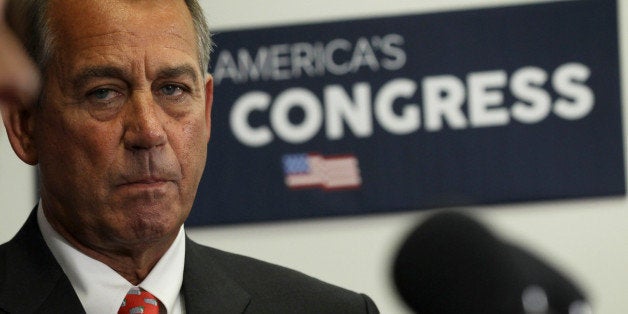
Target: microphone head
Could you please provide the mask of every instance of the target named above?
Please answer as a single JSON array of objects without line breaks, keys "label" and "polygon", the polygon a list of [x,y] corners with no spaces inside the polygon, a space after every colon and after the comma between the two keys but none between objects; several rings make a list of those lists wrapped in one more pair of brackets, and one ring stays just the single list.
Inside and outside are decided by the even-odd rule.
[{"label": "microphone head", "polygon": [[589,314],[585,311],[570,312],[570,307],[587,310],[582,293],[560,273],[520,247],[501,241],[489,230],[468,216],[453,212],[442,212],[434,215],[427,219],[412,232],[402,245],[394,262],[393,278],[399,292],[406,303],[418,313],[430,314],[465,313],[502,313],[525,314],[531,313],[546,314],[552,313]]}]

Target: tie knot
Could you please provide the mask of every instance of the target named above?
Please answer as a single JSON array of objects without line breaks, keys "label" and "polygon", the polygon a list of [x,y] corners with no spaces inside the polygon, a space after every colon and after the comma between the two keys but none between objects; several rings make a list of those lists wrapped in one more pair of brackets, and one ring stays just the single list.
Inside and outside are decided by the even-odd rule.
[{"label": "tie knot", "polygon": [[157,298],[150,293],[138,287],[132,287],[129,291],[122,302],[121,306],[117,314],[159,314],[159,302]]}]

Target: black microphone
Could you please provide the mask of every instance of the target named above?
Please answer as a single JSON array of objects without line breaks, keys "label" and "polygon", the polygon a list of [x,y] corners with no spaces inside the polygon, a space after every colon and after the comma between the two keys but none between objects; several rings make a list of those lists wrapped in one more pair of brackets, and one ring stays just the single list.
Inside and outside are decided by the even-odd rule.
[{"label": "black microphone", "polygon": [[494,314],[592,314],[591,306],[586,302],[583,292],[555,268],[518,246],[498,239],[491,231],[465,214],[453,212],[442,212],[431,216],[418,226],[403,243],[394,262],[393,278],[398,291],[403,299],[416,313],[425,314]]}]

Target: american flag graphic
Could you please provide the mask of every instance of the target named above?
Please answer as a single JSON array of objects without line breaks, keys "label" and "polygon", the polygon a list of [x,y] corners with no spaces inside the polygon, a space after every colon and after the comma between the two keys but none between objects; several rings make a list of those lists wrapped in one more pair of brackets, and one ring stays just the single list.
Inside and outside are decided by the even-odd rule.
[{"label": "american flag graphic", "polygon": [[339,190],[356,189],[360,187],[362,183],[360,172],[358,159],[353,155],[341,155],[325,156],[315,153],[307,154],[294,154],[284,155],[282,160],[286,186],[292,189],[297,189],[318,188],[326,190]]}]

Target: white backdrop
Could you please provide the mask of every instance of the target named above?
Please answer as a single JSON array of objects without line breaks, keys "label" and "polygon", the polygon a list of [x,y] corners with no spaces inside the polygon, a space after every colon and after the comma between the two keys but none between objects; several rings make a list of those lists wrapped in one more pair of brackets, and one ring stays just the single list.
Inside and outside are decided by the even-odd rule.
[{"label": "white backdrop", "polygon": [[[408,212],[399,214],[377,215],[353,218],[331,219],[189,229],[190,236],[199,242],[230,251],[244,254],[293,268],[335,284],[371,295],[383,313],[405,313],[409,312],[397,297],[390,280],[390,269],[395,250],[405,236],[428,212]],[[625,313],[628,305],[628,200],[621,197],[468,208],[502,236],[526,247],[562,269],[588,293],[597,314]],[[541,1],[492,0],[343,0],[326,0],[310,1],[278,0],[255,1],[245,0],[215,1],[204,0],[203,5],[213,30],[223,30],[247,27],[325,21],[337,19],[440,11],[535,2]],[[13,156],[4,132],[0,133],[0,243],[8,240],[17,231],[35,203],[34,179],[33,168],[24,165]],[[619,0],[620,39],[627,35],[628,1]],[[622,77],[625,77],[628,52],[628,40],[621,40]],[[628,122],[624,100],[624,131]],[[627,90],[627,82],[622,80],[622,91]]]}]

